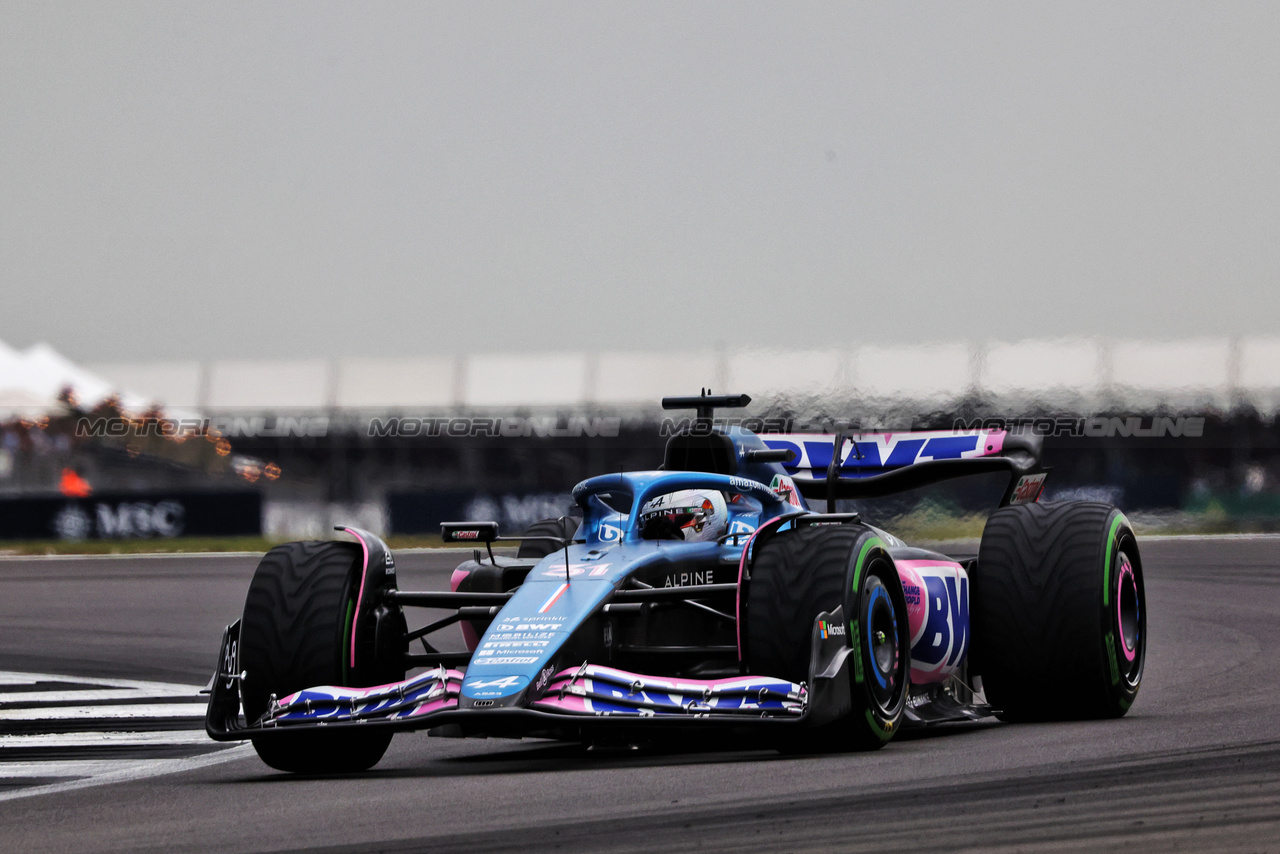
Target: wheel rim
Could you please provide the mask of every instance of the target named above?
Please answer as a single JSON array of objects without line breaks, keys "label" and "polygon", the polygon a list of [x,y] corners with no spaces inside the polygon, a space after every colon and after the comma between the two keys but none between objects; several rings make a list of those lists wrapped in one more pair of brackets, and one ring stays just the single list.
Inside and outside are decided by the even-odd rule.
[{"label": "wheel rim", "polygon": [[901,650],[899,644],[898,616],[888,589],[878,576],[870,576],[864,586],[866,647],[870,676],[869,682],[872,696],[881,710],[887,712],[895,706],[901,686]]},{"label": "wheel rim", "polygon": [[1115,598],[1115,610],[1113,616],[1116,641],[1114,655],[1125,683],[1131,689],[1135,689],[1141,679],[1145,647],[1145,618],[1142,585],[1139,567],[1124,550],[1120,549],[1117,554],[1116,582],[1113,591]]},{"label": "wheel rim", "polygon": [[1140,638],[1141,612],[1136,580],[1131,563],[1127,555],[1121,553],[1121,557],[1117,581],[1117,629],[1121,641],[1120,651],[1126,661],[1132,663],[1136,660]]}]

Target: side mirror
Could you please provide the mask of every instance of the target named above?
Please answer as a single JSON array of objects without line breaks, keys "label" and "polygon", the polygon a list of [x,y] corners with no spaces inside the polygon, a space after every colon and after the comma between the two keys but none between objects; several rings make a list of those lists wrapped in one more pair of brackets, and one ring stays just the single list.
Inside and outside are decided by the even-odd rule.
[{"label": "side mirror", "polygon": [[442,540],[446,543],[466,542],[490,544],[498,539],[498,523],[491,521],[483,522],[447,522],[441,523]]}]

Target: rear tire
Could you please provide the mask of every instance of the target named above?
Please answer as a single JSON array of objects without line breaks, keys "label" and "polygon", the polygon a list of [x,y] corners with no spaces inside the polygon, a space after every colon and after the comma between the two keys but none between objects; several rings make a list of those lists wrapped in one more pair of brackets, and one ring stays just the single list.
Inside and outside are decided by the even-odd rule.
[{"label": "rear tire", "polygon": [[[391,674],[386,667],[371,675],[354,672],[344,654],[349,647],[349,632],[362,569],[360,548],[354,544],[338,542],[299,542],[275,547],[263,557],[254,575],[245,604],[240,633],[240,663],[247,675],[240,688],[246,717],[251,724],[267,712],[272,694],[278,699],[302,689],[321,685],[358,686],[377,684]],[[379,762],[391,740],[390,732],[320,732],[312,731],[252,739],[256,752],[267,765],[286,772],[322,774],[364,771]]]},{"label": "rear tire", "polygon": [[993,512],[985,528],[972,584],[973,666],[982,678],[986,698],[1004,720],[1090,719],[1120,717],[1128,711],[1139,690],[1144,665],[1147,615],[1141,563],[1134,534],[1120,511],[1104,503],[1069,502],[1010,506]]},{"label": "rear tire", "polygon": [[819,614],[843,606],[848,624],[848,640],[856,649],[851,666],[852,711],[846,718],[809,730],[788,747],[804,750],[878,749],[890,739],[902,722],[909,688],[910,653],[906,605],[897,571],[876,534],[863,526],[813,526],[774,535],[760,547],[752,566],[748,598],[745,645],[751,672],[801,682],[808,682],[814,623]]}]

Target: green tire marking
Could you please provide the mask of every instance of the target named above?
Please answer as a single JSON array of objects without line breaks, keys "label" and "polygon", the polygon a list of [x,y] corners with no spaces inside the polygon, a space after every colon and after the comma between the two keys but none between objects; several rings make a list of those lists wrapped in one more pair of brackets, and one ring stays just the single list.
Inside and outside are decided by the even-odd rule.
[{"label": "green tire marking", "polygon": [[[876,547],[882,547],[883,543],[878,537],[872,536],[864,543],[855,564],[855,572],[852,583],[852,590],[855,594],[859,594],[862,573],[866,558],[870,550]],[[864,673],[861,655],[855,655],[854,664],[855,683],[861,685],[864,681]],[[859,627],[860,623],[856,617],[850,620],[851,637],[860,640],[861,636]]]},{"label": "green tire marking", "polygon": [[1122,513],[1117,513],[1116,517],[1112,524],[1106,541],[1106,545],[1104,569],[1104,607],[1109,606],[1110,583],[1111,573],[1111,560],[1112,544],[1115,540],[1117,530],[1122,523],[1127,525],[1127,521]]},{"label": "green tire marking", "polygon": [[882,541],[877,537],[873,536],[866,541],[857,559],[855,566],[855,573],[852,586],[855,591],[859,590],[860,586],[862,570],[868,553],[872,548],[879,547],[883,547]]},{"label": "green tire marking", "polygon": [[881,741],[888,741],[892,735],[892,727],[882,727],[869,709],[865,711],[865,716],[873,731]]}]

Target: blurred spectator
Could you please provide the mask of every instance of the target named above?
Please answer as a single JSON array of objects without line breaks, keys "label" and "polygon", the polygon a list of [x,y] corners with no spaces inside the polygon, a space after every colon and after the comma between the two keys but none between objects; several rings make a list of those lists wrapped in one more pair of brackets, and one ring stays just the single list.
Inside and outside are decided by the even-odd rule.
[{"label": "blurred spectator", "polygon": [[67,467],[62,469],[59,489],[64,496],[75,498],[88,498],[92,493],[92,489],[89,483],[72,467]]}]

